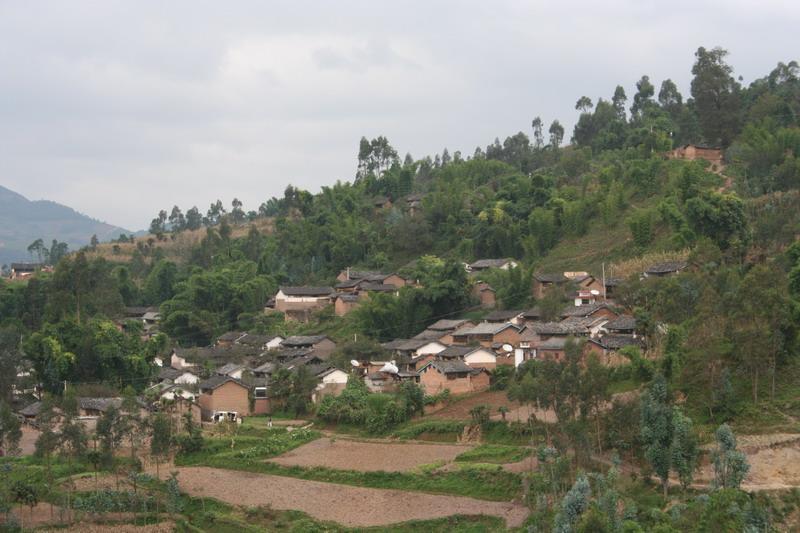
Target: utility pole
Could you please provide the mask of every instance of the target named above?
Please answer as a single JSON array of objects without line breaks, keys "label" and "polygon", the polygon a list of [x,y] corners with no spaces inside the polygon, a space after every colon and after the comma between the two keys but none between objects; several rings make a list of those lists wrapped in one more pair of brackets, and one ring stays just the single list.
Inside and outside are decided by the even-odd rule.
[{"label": "utility pole", "polygon": [[602,266],[602,273],[603,293],[603,300],[605,301],[607,300],[606,287],[605,269],[605,265],[603,261]]}]

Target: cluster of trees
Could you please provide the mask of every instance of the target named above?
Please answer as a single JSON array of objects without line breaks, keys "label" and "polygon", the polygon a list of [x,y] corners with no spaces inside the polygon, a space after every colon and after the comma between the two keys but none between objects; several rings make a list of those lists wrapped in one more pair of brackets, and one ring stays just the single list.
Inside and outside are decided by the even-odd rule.
[{"label": "cluster of trees", "polygon": [[[651,338],[659,340],[665,363],[664,372],[673,385],[689,396],[693,404],[711,420],[723,422],[740,411],[748,397],[757,405],[764,395],[761,389],[766,378],[769,399],[774,398],[777,378],[782,366],[794,363],[798,342],[798,330],[796,318],[798,295],[790,289],[790,265],[798,247],[794,245],[780,260],[743,269],[737,264],[725,264],[723,251],[709,240],[697,245],[689,260],[700,268],[673,278],[632,279],[620,290],[619,299],[628,308],[635,309],[642,325]],[[667,335],[657,335],[656,324],[672,324]]]},{"label": "cluster of trees", "polygon": [[[685,492],[692,482],[698,466],[699,449],[697,433],[692,420],[675,401],[675,394],[663,372],[669,365],[666,359],[661,361],[661,367],[644,372],[636,370],[637,356],[630,352],[631,364],[611,370],[601,365],[591,356],[582,364],[580,344],[570,340],[565,347],[566,357],[563,361],[548,360],[527,362],[517,370],[508,387],[508,396],[527,404],[537,410],[551,410],[556,415],[557,423],[537,421],[535,413],[528,421],[531,436],[543,431],[546,442],[538,450],[538,466],[530,481],[531,506],[541,530],[566,531],[642,531],[644,526],[653,527],[660,523],[664,531],[681,530],[699,515],[714,523],[707,513],[718,512],[704,500],[699,500],[669,516],[656,513],[643,516],[635,502],[621,495],[618,484],[619,458],[605,474],[584,473],[595,468],[593,462],[603,450],[604,443],[628,454],[630,463],[639,463],[645,477],[655,476],[660,482],[666,502],[671,475],[676,476]],[[721,424],[715,434],[717,444],[712,454],[714,472],[711,499],[735,500],[743,504],[738,513],[725,518],[736,523],[755,523],[753,531],[769,531],[765,511],[742,493],[739,488],[749,470],[746,455],[736,449],[736,438],[728,424]],[[625,376],[643,380],[647,386],[638,400],[610,401],[609,386],[611,382]],[[628,436],[628,444],[618,440],[621,425]]]},{"label": "cluster of trees", "polygon": [[317,410],[317,416],[328,422],[342,423],[366,428],[370,432],[376,434],[383,434],[399,424],[406,421],[415,414],[422,414],[424,407],[424,392],[417,384],[407,381],[401,384],[396,394],[378,394],[370,393],[364,381],[354,376],[348,382],[342,393],[337,396],[328,395],[323,398]]},{"label": "cluster of trees", "polygon": [[28,253],[32,256],[36,256],[39,263],[51,265],[55,265],[63,257],[68,254],[68,245],[64,242],[60,242],[56,239],[53,239],[50,246],[48,247],[44,244],[43,239],[39,238],[30,244],[27,248]]},{"label": "cluster of trees", "polygon": [[161,210],[151,222],[149,230],[150,234],[155,235],[159,240],[163,239],[165,234],[169,232],[174,235],[183,231],[197,230],[203,227],[211,227],[217,225],[223,220],[228,220],[236,225],[248,220],[254,220],[258,214],[254,211],[245,213],[241,200],[233,198],[230,213],[226,210],[221,200],[215,200],[204,215],[195,205],[188,209],[185,214],[176,204],[169,213],[165,210]]},{"label": "cluster of trees", "polygon": [[[60,396],[44,395],[37,419],[39,434],[36,440],[34,455],[44,468],[44,475],[40,481],[37,476],[0,486],[0,508],[6,513],[13,502],[35,506],[39,500],[57,501],[58,490],[66,488],[65,508],[97,512],[138,510],[137,482],[142,468],[141,455],[145,453],[156,462],[157,476],[160,463],[168,459],[176,452],[194,452],[203,448],[204,440],[199,427],[188,412],[182,418],[170,413],[168,408],[162,413],[143,415],[134,388],[125,387],[120,407],[111,403],[99,418],[94,431],[89,431],[79,417],[79,401],[73,388]],[[100,470],[113,472],[118,481],[120,472],[133,482],[133,493],[129,495],[122,493],[94,493],[83,495],[74,493],[74,483],[55,480],[65,472],[73,474],[72,465],[91,465],[96,473]],[[0,450],[5,455],[18,455],[21,437],[20,422],[11,412],[7,402],[0,400]],[[180,498],[174,473],[167,482],[167,510]],[[107,499],[115,494],[126,499],[127,505]],[[119,453],[123,446],[130,448],[130,458],[122,458]],[[147,503],[158,512],[159,499],[149,498]],[[56,465],[65,463],[67,468],[56,470]],[[10,464],[2,471],[7,472],[14,466]]]}]

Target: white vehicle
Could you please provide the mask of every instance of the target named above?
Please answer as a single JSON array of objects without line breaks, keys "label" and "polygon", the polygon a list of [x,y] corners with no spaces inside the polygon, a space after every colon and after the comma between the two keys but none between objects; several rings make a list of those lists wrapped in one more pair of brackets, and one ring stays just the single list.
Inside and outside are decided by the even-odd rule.
[{"label": "white vehicle", "polygon": [[241,420],[238,416],[238,412],[228,411],[215,411],[212,416],[212,421],[215,423],[223,422],[227,421],[232,422],[241,423]]}]

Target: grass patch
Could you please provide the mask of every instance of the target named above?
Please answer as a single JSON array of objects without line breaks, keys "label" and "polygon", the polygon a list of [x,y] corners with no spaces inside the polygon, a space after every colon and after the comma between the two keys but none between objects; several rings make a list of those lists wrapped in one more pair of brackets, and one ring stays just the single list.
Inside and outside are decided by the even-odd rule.
[{"label": "grass patch", "polygon": [[610,394],[617,394],[621,393],[628,392],[638,389],[641,383],[636,380],[632,379],[626,379],[624,380],[616,381],[609,383],[608,389]]},{"label": "grass patch", "polygon": [[218,437],[206,438],[202,451],[181,455],[176,458],[176,465],[187,466],[204,465],[213,460],[222,460],[231,462],[253,460],[262,460],[277,456],[321,437],[318,432],[309,430],[296,430],[289,432],[281,428],[275,428],[268,430],[258,430],[252,428],[234,437]]},{"label": "grass patch", "polygon": [[441,435],[449,437],[453,435],[457,436],[461,435],[466,424],[463,422],[447,420],[429,420],[427,421],[412,423],[395,431],[393,436],[403,439],[416,439],[423,435]]},{"label": "grass patch", "polygon": [[[483,425],[482,430],[482,441],[488,444],[493,444],[513,446],[530,446],[532,437],[531,428],[528,424],[515,421],[491,421]],[[539,426],[534,428],[535,434],[533,439],[535,444],[544,442],[544,430]]]},{"label": "grass patch", "polygon": [[497,464],[518,462],[529,456],[532,452],[530,448],[525,448],[518,446],[512,446],[492,444],[483,444],[475,448],[465,452],[456,457],[455,461],[460,462],[485,463],[495,463]]}]

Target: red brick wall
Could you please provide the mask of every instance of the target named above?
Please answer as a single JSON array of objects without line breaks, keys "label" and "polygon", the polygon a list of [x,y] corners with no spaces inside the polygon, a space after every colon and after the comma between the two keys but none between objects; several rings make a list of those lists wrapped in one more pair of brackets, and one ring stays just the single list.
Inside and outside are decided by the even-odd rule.
[{"label": "red brick wall", "polygon": [[470,376],[471,386],[473,392],[482,391],[488,389],[490,385],[490,378],[489,374],[485,372],[480,373],[475,375]]},{"label": "red brick wall", "polygon": [[425,372],[421,374],[420,383],[424,388],[427,394],[436,394],[448,388],[452,394],[464,394],[472,391],[471,385],[469,377],[453,379],[449,379],[434,368],[429,367]]},{"label": "red brick wall", "polygon": [[211,391],[202,393],[198,398],[198,402],[203,412],[203,418],[209,418],[213,411],[235,411],[241,416],[245,416],[250,414],[248,390],[244,387],[233,382],[228,382]]}]

